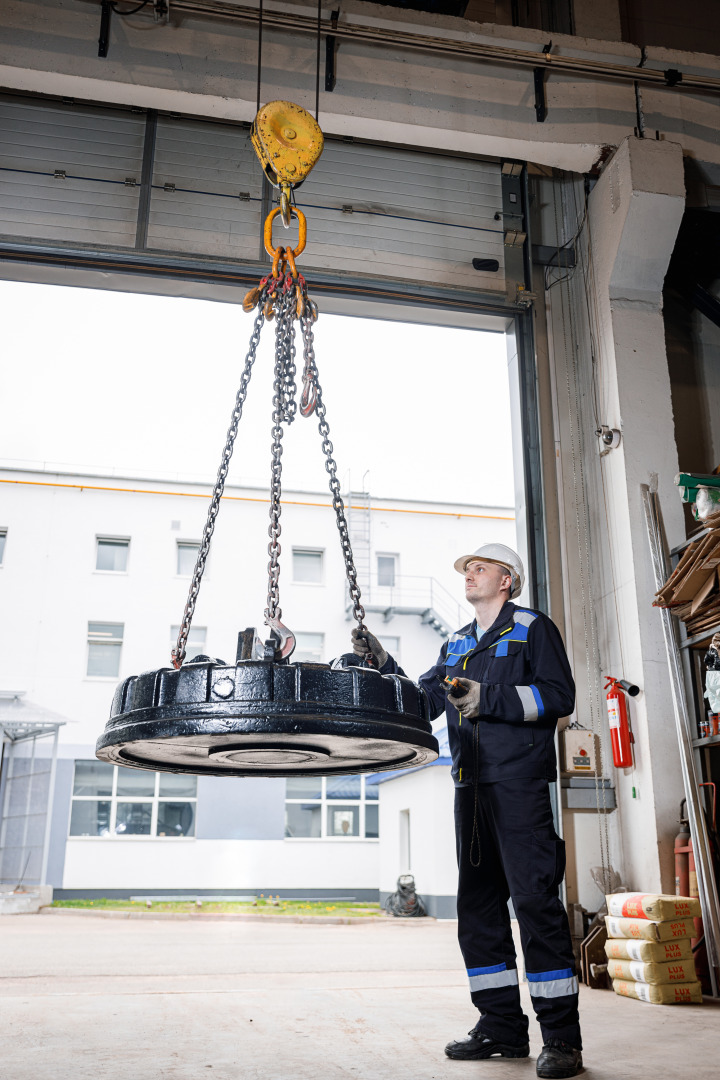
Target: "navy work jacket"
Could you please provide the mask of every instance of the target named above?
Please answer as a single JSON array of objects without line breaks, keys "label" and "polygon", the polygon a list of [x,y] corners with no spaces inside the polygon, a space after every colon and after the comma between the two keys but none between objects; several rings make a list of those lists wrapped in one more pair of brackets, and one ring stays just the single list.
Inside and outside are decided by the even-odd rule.
[{"label": "navy work jacket", "polygon": [[[433,719],[446,712],[453,778],[457,784],[466,784],[476,776],[481,783],[520,778],[557,778],[554,734],[558,718],[569,715],[574,707],[575,687],[563,641],[554,623],[542,612],[519,608],[507,600],[493,625],[478,639],[475,619],[444,642],[436,664],[418,680],[428,698]],[[448,699],[437,678],[444,676],[470,679],[482,684],[480,713],[477,720],[464,719]],[[381,672],[404,674],[393,658],[389,657]]]}]

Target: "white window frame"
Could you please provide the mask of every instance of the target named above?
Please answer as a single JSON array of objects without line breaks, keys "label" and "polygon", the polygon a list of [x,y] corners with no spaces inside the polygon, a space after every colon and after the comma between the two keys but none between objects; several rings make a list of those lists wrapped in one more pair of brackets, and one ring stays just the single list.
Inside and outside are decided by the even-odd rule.
[{"label": "white window frame", "polygon": [[[131,537],[125,537],[101,534],[97,534],[95,538],[95,562],[94,573],[103,575],[118,576],[126,575],[129,573],[131,542]],[[105,570],[97,568],[97,563],[99,547],[101,541],[110,543],[123,544],[127,547],[127,557],[125,570]]]},{"label": "white window frame", "polygon": [[[325,636],[324,632],[318,631],[295,631],[296,643],[296,648],[300,648],[300,643],[298,639],[301,634],[317,637],[321,639],[319,651],[319,656],[303,662],[318,663],[323,663],[322,658],[325,652]],[[292,659],[295,661],[300,658],[294,652]],[[311,650],[304,649],[304,653]]]},{"label": "white window frame", "polygon": [[[378,588],[387,589],[393,589],[398,587],[399,569],[399,554],[396,552],[375,552],[375,565],[376,579]],[[380,585],[379,562],[380,558],[385,558],[392,559],[394,564],[394,580],[392,585]]]},{"label": "white window frame", "polygon": [[[90,795],[86,796],[71,795],[67,829],[67,839],[74,841],[109,841],[117,842],[142,841],[171,841],[175,844],[181,841],[192,841],[196,840],[197,818],[197,782],[195,796],[159,796],[160,772],[154,772],[154,794],[142,796],[126,796],[117,794],[119,770],[117,766],[113,766],[113,777],[111,794],[107,796]],[[78,802],[107,802],[111,803],[110,809],[109,832],[108,836],[88,836],[74,835],[70,833],[73,803]],[[192,836],[169,837],[157,835],[157,827],[159,807],[160,802],[190,802],[195,804],[194,831]],[[117,806],[119,802],[152,803],[151,818],[151,832],[147,835],[132,834],[128,835],[114,833],[117,817]],[[73,789],[75,779],[73,771]],[[75,759],[81,761],[90,759]]]},{"label": "white window frame", "polygon": [[[316,588],[325,586],[326,570],[325,549],[316,548],[304,546],[292,546],[292,583],[297,586]],[[320,580],[316,582],[302,581],[295,578],[295,554],[304,555],[319,555],[321,572]]]},{"label": "white window frame", "polygon": [[[190,636],[194,632],[198,634],[201,630],[204,634],[203,648],[197,652],[201,655],[207,655],[207,627],[201,626],[197,626],[193,623],[191,626],[187,644],[188,657],[190,653]],[[180,629],[180,625],[175,626],[171,623],[170,632],[170,652],[176,647]],[[195,650],[196,646],[192,644],[192,649]],[[177,633],[173,634],[173,632],[177,627]]]},{"label": "white window frame", "polygon": [[[379,807],[379,800],[367,799],[366,794],[367,775],[361,775],[361,795],[359,799],[348,798],[338,799],[327,799],[327,777],[319,777],[321,784],[321,796],[318,800],[305,797],[285,797],[285,807],[289,804],[313,804],[321,807],[321,832],[319,837],[292,837],[284,836],[285,842],[300,843],[316,842],[345,843],[352,843],[365,842],[375,843],[379,842],[379,837],[369,837],[365,836],[366,826],[366,806],[368,802]],[[327,810],[333,806],[360,806],[359,836],[329,836],[327,830]]]},{"label": "white window frame", "polygon": [[[107,683],[117,683],[122,669],[122,652],[124,644],[125,630],[125,623],[112,620],[94,619],[88,620],[86,635],[87,647],[85,655],[85,675],[84,677],[86,681],[97,681]],[[119,658],[117,675],[92,675],[88,674],[89,655],[89,647],[92,640],[90,636],[90,627],[91,623],[97,623],[109,625],[115,625],[122,628],[120,639],[113,639],[112,644],[118,646],[118,652]]]},{"label": "white window frame", "polygon": [[7,547],[7,542],[9,530],[7,527],[0,527],[0,536],[4,537],[5,542],[0,551],[0,569],[4,568],[5,560],[5,554]]},{"label": "white window frame", "polygon": [[[201,540],[184,538],[176,538],[174,550],[175,561],[174,576],[181,580],[186,581],[192,578],[193,571],[192,568],[188,574],[180,574],[178,568],[180,547],[184,547],[194,546],[199,550],[201,544]],[[207,576],[209,557],[205,567],[204,576]]]}]

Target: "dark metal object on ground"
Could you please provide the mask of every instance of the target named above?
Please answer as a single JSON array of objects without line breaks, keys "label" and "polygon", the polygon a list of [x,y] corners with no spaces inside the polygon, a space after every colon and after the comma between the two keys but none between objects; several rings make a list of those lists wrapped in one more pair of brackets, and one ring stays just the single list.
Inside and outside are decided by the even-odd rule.
[{"label": "dark metal object on ground", "polygon": [[589,987],[599,989],[612,989],[611,980],[607,972],[607,959],[604,949],[605,944],[608,939],[607,930],[604,921],[592,927],[581,945],[581,967],[582,979]]},{"label": "dark metal object on ground", "polygon": [[106,729],[96,745],[99,759],[130,767],[202,775],[273,776],[346,774],[417,766],[435,759],[439,750],[431,730],[425,695],[411,680],[362,667],[332,668],[326,664],[276,662],[272,659],[241,659],[233,666],[201,656],[178,669],[166,668],[128,678],[117,689]]},{"label": "dark metal object on ground", "polygon": [[385,907],[386,911],[396,917],[427,917],[427,910],[421,896],[416,893],[414,875],[406,874],[400,876],[397,880],[397,891],[386,898]]}]

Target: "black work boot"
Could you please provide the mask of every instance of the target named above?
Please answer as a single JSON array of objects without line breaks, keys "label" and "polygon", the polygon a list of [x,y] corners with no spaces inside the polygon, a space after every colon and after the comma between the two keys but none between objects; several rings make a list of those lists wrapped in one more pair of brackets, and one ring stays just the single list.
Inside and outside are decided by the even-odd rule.
[{"label": "black work boot", "polygon": [[529,1043],[517,1045],[512,1045],[500,1042],[485,1034],[476,1027],[468,1033],[467,1037],[451,1042],[445,1048],[445,1054],[452,1059],[471,1060],[480,1060],[498,1056],[510,1058],[523,1058],[529,1056]]},{"label": "black work boot", "polygon": [[562,1080],[576,1076],[583,1069],[582,1055],[580,1051],[569,1044],[559,1039],[549,1039],[544,1045],[537,1061],[536,1071],[538,1077],[548,1080]]}]

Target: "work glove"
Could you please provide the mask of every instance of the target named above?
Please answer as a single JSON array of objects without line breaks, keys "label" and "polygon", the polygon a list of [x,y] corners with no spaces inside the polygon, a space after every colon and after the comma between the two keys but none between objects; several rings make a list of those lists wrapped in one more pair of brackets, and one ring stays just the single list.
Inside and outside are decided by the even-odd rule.
[{"label": "work glove", "polygon": [[462,689],[459,694],[455,692],[448,694],[448,701],[462,714],[463,718],[476,719],[480,716],[480,705],[482,684],[468,679],[457,679],[458,683]]},{"label": "work glove", "polygon": [[388,659],[388,654],[377,638],[367,630],[361,631],[359,627],[355,627],[352,631],[351,635],[353,652],[357,657],[363,661],[372,660],[373,658],[378,668],[382,668]]}]

